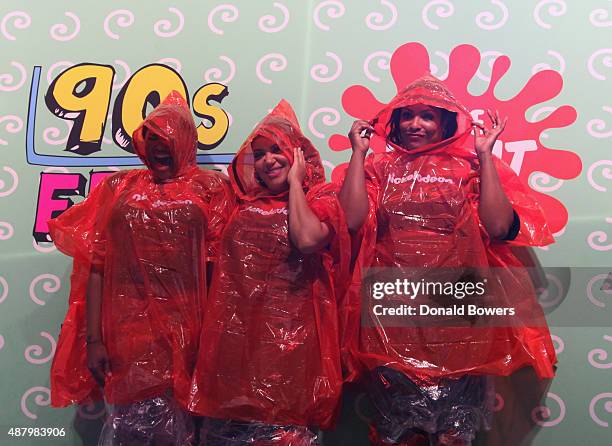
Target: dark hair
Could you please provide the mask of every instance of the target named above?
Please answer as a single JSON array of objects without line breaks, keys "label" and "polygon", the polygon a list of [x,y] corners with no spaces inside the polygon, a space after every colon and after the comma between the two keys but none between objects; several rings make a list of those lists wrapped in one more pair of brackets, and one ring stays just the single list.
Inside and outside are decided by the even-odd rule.
[{"label": "dark hair", "polygon": [[[438,107],[433,107],[441,112],[441,125],[443,130],[442,139],[447,139],[453,136],[456,132],[458,127],[457,120],[457,113]],[[401,145],[402,141],[399,132],[399,123],[400,121],[402,108],[398,108],[393,110],[392,114],[387,124],[389,128],[388,136],[388,140],[397,145]]]}]

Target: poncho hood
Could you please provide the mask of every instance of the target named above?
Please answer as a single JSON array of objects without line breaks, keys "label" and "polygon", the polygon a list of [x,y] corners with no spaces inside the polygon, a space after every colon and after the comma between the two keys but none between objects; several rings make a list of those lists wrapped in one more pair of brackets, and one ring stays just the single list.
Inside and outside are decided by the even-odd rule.
[{"label": "poncho hood", "polygon": [[173,178],[181,177],[188,171],[196,167],[197,132],[188,104],[178,91],[172,91],[145,119],[134,132],[132,138],[136,153],[147,167],[150,168],[145,152],[146,145],[143,133],[144,129],[155,134],[165,142],[177,167],[176,172]]},{"label": "poncho hood", "polygon": [[250,201],[261,198],[281,197],[288,194],[288,190],[279,194],[273,194],[256,180],[252,142],[256,137],[263,136],[275,142],[281,150],[283,155],[293,164],[293,148],[300,147],[303,151],[306,163],[306,174],[303,185],[306,190],[325,181],[324,169],[318,152],[310,141],[303,135],[296,116],[290,104],[283,98],[271,112],[262,119],[241,146],[228,170],[229,175],[234,191],[239,198],[246,201]]},{"label": "poncho hood", "polygon": [[390,141],[389,137],[390,127],[389,122],[394,110],[413,105],[420,104],[441,108],[457,114],[457,130],[453,136],[436,143],[423,146],[409,151],[412,155],[439,149],[447,149],[452,145],[454,150],[460,147],[466,152],[470,151],[465,143],[472,126],[472,119],[468,110],[454,96],[442,81],[427,73],[404,88],[383,108],[375,115],[372,124],[377,134],[385,139],[392,148],[397,150],[406,151],[403,147]]}]

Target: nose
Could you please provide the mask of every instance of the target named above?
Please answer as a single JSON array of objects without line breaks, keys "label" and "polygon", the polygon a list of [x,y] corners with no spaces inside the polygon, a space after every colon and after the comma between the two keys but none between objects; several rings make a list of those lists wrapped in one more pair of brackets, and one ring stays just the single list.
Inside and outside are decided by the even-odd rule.
[{"label": "nose", "polygon": [[421,128],[422,127],[422,123],[420,118],[418,116],[414,116],[408,120],[408,128],[412,130],[413,129],[417,130]]},{"label": "nose", "polygon": [[272,153],[270,152],[266,152],[264,156],[264,162],[268,165],[272,165],[274,162],[275,161]]}]

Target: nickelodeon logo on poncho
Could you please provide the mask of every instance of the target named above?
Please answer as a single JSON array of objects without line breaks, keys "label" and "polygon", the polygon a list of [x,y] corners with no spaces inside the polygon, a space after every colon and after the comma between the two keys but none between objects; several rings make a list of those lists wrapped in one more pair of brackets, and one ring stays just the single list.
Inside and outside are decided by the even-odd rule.
[{"label": "nickelodeon logo on poncho", "polygon": [[408,182],[412,182],[435,183],[443,183],[454,184],[452,179],[442,177],[438,177],[430,175],[423,176],[416,171],[411,174],[401,177],[397,177],[392,173],[390,174],[388,182],[395,184],[400,184]]}]

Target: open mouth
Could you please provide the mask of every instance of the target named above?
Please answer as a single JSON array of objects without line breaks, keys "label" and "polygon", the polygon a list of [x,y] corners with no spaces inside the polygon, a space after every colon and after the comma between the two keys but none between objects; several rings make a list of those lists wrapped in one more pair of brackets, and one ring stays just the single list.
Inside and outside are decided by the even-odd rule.
[{"label": "open mouth", "polygon": [[153,160],[155,164],[161,167],[171,167],[172,163],[172,159],[170,155],[166,154],[156,154],[152,156],[152,160]]},{"label": "open mouth", "polygon": [[164,148],[151,148],[148,153],[148,158],[150,163],[152,167],[158,170],[165,170],[171,168],[173,165],[173,160],[171,154]]}]

